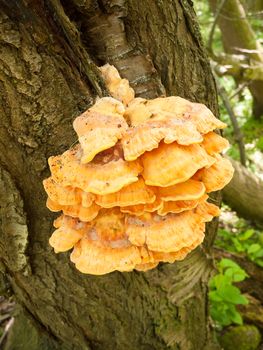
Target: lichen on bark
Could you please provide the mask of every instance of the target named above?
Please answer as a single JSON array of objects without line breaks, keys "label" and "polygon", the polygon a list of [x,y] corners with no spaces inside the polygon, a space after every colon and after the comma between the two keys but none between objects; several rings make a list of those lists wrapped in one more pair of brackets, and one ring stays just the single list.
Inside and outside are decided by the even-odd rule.
[{"label": "lichen on bark", "polygon": [[26,217],[23,206],[23,201],[19,192],[11,178],[11,177],[4,169],[0,168],[0,196],[1,200],[0,215],[0,234],[1,238],[0,243],[0,255],[4,263],[11,271],[26,274],[30,273],[30,266],[26,252],[28,244],[28,229],[26,221]]}]

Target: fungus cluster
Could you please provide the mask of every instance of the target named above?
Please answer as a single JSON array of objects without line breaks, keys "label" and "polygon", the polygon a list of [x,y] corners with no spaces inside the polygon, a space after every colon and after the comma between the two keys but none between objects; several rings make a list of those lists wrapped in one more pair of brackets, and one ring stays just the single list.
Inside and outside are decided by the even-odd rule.
[{"label": "fungus cluster", "polygon": [[228,141],[213,131],[227,126],[216,118],[205,105],[191,102],[176,96],[148,100],[136,97],[127,80],[121,79],[114,66],[106,65],[100,68],[112,97],[101,98],[88,110],[74,120],[73,126],[78,136],[79,143],[62,154],[48,158],[52,177],[44,180],[44,186],[48,195],[47,206],[51,211],[62,211],[63,214],[54,221],[55,230],[49,241],[56,253],[73,249],[70,258],[80,272],[99,275],[115,271],[148,270],[157,266],[159,262],[172,262],[182,259],[204,240],[205,224],[219,214],[219,208],[208,202],[208,193],[222,189],[231,180],[233,173],[231,163],[219,154],[228,146]]}]

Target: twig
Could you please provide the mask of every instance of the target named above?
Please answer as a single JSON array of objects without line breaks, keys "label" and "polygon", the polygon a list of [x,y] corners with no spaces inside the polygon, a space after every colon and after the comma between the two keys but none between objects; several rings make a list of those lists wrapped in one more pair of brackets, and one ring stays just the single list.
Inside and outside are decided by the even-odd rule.
[{"label": "twig", "polygon": [[220,83],[218,78],[215,76],[216,83],[219,94],[222,100],[230,118],[233,127],[235,139],[238,144],[240,159],[241,164],[246,167],[246,156],[242,133],[238,124],[238,122],[230,102],[225,89]]},{"label": "twig", "polygon": [[11,317],[9,321],[8,321],[6,325],[3,333],[0,339],[0,348],[1,350],[4,341],[8,333],[8,332],[12,326],[14,322],[14,317]]},{"label": "twig", "polygon": [[246,81],[248,82],[244,82],[241,86],[237,88],[234,92],[229,98],[230,101],[232,99],[239,94],[244,88],[250,85],[252,81]]},{"label": "twig", "polygon": [[10,315],[9,314],[5,314],[7,315],[0,316],[0,324],[1,324],[5,321],[10,318]]},{"label": "twig", "polygon": [[214,32],[220,15],[220,13],[226,1],[227,0],[221,0],[221,1],[217,9],[216,8],[215,18],[209,34],[208,45],[208,51],[211,55],[212,57],[215,56],[213,52],[213,48],[212,48]]}]

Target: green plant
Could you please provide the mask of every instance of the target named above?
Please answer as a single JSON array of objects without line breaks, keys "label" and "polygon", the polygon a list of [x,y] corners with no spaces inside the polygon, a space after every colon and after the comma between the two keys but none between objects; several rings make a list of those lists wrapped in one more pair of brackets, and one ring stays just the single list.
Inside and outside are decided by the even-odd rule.
[{"label": "green plant", "polygon": [[231,252],[243,253],[252,261],[263,268],[263,233],[259,231],[252,228],[247,229],[243,231],[244,229],[241,224],[240,228],[237,226],[232,232],[224,228],[220,228],[218,231],[218,234],[216,242],[216,246],[227,250]]},{"label": "green plant", "polygon": [[261,136],[258,140],[256,144],[257,148],[261,151],[263,151],[263,136]]},{"label": "green plant", "polygon": [[248,304],[248,301],[244,295],[242,295],[239,288],[233,285],[233,283],[242,281],[248,276],[246,272],[237,264],[233,261],[229,259],[222,259],[217,265],[218,273],[210,279],[209,286],[210,290],[209,292],[210,308],[210,312],[211,316],[217,325],[222,327],[227,326],[233,323],[241,325],[243,323],[242,318],[240,314],[236,309],[236,305],[244,304]]}]

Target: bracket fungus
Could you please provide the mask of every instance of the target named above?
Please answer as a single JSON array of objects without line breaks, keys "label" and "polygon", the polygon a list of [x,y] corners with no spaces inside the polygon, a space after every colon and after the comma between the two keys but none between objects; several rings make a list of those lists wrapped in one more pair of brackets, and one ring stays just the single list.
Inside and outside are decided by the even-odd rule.
[{"label": "bracket fungus", "polygon": [[116,68],[107,64],[99,69],[112,96],[98,99],[94,105],[74,120],[73,126],[77,134],[79,143],[62,154],[48,158],[52,176],[42,182],[48,195],[47,206],[51,211],[62,211],[62,215],[54,221],[55,230],[49,240],[56,253],[73,249],[70,258],[78,270],[84,273],[100,275],[115,271],[129,271],[133,270],[146,271],[155,267],[161,262],[172,262],[184,259],[186,255],[202,243],[205,233],[205,224],[220,214],[219,208],[208,201],[208,193],[222,189],[232,179],[233,171],[231,163],[219,154],[228,147],[228,141],[213,131],[226,127],[224,123],[217,119],[205,105],[191,102],[176,96],[158,98],[151,100],[136,97],[127,80],[121,78]]}]

